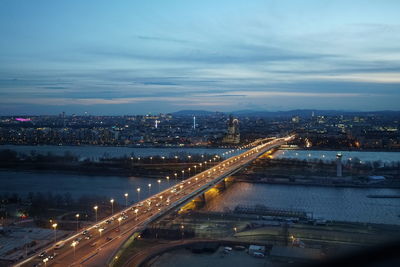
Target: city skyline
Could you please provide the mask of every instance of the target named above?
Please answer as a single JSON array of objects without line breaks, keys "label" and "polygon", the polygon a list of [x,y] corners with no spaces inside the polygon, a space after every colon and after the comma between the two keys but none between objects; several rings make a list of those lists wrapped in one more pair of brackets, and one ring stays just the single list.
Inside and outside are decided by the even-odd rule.
[{"label": "city skyline", "polygon": [[21,114],[58,114],[62,112],[112,115],[167,112],[183,110],[206,110],[227,112],[246,109],[271,111],[300,109],[347,110],[398,110],[400,75],[400,20],[397,13],[400,5],[397,1],[366,2],[362,1],[304,1],[300,2],[264,1],[221,1],[216,2],[159,1],[133,2],[123,1],[110,5],[103,1],[90,1],[83,3],[76,1],[53,2],[1,1],[0,6],[0,33],[3,37],[0,43],[0,115]]}]

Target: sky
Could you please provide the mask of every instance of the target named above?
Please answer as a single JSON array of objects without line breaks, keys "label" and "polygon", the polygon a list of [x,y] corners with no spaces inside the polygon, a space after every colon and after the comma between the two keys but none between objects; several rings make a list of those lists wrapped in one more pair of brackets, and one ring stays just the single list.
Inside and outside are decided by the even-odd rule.
[{"label": "sky", "polygon": [[298,109],[375,110],[400,110],[400,0],[361,1],[295,0],[260,1],[214,0],[191,1],[183,0],[144,0],[140,1],[66,0],[0,0],[0,115],[77,113],[113,115],[175,112],[179,110],[205,110],[226,112],[240,110],[267,110],[272,111]]}]

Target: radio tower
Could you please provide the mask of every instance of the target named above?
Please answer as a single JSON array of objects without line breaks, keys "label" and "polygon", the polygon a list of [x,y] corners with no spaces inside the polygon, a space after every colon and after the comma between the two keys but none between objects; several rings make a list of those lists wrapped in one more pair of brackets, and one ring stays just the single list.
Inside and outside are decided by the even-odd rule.
[{"label": "radio tower", "polygon": [[196,118],[197,117],[193,116],[193,128],[195,131],[196,127]]}]

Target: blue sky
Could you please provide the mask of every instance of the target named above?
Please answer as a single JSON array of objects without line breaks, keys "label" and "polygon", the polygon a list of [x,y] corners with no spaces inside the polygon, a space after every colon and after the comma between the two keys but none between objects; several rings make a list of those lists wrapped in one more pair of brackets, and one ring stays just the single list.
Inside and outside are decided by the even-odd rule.
[{"label": "blue sky", "polygon": [[185,109],[200,109],[226,111],[249,109],[261,110],[318,109],[367,110],[400,110],[400,0],[361,1],[306,1],[248,1],[223,0],[181,1],[103,1],[1,0],[0,8],[0,114],[56,114],[64,111],[68,113],[123,114],[170,112]]}]

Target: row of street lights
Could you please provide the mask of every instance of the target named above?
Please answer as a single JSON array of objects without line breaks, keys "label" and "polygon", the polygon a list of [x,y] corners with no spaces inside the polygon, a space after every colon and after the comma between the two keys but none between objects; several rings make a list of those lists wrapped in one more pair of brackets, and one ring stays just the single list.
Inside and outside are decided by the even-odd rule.
[{"label": "row of street lights", "polygon": [[[197,168],[198,166],[201,172],[203,170],[202,166],[206,167],[208,163],[213,162],[209,158],[208,162],[206,161],[193,166],[194,170],[194,174],[197,174]],[[52,226],[54,230],[54,238],[55,244],[57,241],[57,228],[58,224],[54,222]],[[93,208],[95,212],[95,219],[97,225],[98,219],[98,205],[95,205]],[[110,199],[111,207],[111,215],[114,216],[114,204],[115,200],[112,198]],[[72,241],[71,245],[74,251],[74,259],[75,257],[76,247],[79,243],[76,241]],[[75,216],[76,218],[77,232],[79,229],[79,222],[80,214],[78,212]],[[124,193],[125,201],[125,207],[128,208],[128,199],[129,193]],[[140,195],[141,189],[139,186],[136,190],[138,195],[138,203],[140,200]],[[161,186],[161,179],[157,179],[158,187],[158,191],[161,192],[160,184]],[[223,156],[230,154],[235,151],[233,150],[222,153]],[[217,155],[212,159],[214,163],[215,161],[221,158],[221,157]],[[150,182],[148,185],[149,194],[150,196],[152,184]],[[120,228],[122,217],[117,218]],[[182,224],[181,228],[182,232],[182,239],[184,234],[184,227]],[[190,178],[192,168],[187,168]],[[167,181],[169,186],[170,180],[170,176],[166,176]],[[185,170],[182,170],[182,182],[184,178]],[[136,215],[136,220],[138,215],[138,209],[135,209],[134,211]],[[102,235],[103,228],[99,228],[99,233],[101,237],[101,233]],[[48,258],[46,258],[42,261],[47,265]],[[239,159],[235,158],[234,160],[229,161],[229,163],[233,163],[235,161]],[[238,148],[237,150],[241,150],[242,148],[246,148],[250,145]],[[175,171],[174,175],[176,180],[178,175]],[[234,227],[235,234],[238,228]],[[190,162],[191,157],[190,154],[188,157]],[[182,190],[183,185],[180,185],[180,189]],[[166,157],[160,157],[164,160]],[[215,168],[210,171],[216,171]],[[218,167],[219,170],[222,167]],[[152,157],[149,158],[152,160]],[[225,164],[222,166],[225,167]],[[246,156],[250,154],[246,154]],[[204,157],[202,154],[202,158]],[[174,157],[177,158],[177,156]],[[137,159],[140,160],[140,158]],[[207,173],[210,174],[210,172]]]},{"label": "row of street lights", "polygon": [[[203,169],[203,165],[206,169],[207,165],[207,164],[211,164],[213,162],[215,163],[217,160],[221,158],[219,155],[215,155],[213,158],[193,166],[194,170],[194,174],[197,174],[197,167],[201,172]],[[98,205],[95,205],[93,208],[95,212],[95,218],[96,224],[98,221]],[[115,214],[114,213],[114,204],[115,200],[112,198],[111,200],[110,198],[111,208],[111,215]],[[138,202],[140,201],[140,197],[141,189],[139,186],[136,190],[137,194]],[[129,194],[125,193],[124,195],[125,199],[125,207],[129,206],[128,205],[128,198]],[[158,185],[158,192],[162,191],[161,190],[161,184],[162,180],[158,179],[157,181]],[[232,150],[222,153],[222,155],[227,155],[234,152],[235,150]],[[148,185],[148,190],[150,196],[152,184],[150,182]],[[181,170],[182,176],[181,175],[182,180],[182,182],[185,176],[185,170]],[[190,166],[187,170],[189,177],[191,174],[192,169]],[[170,176],[166,176],[166,180],[168,181],[168,186],[170,182]],[[78,229],[78,224],[79,214],[76,215],[77,221],[77,231]],[[177,180],[178,176],[177,172],[174,173],[175,180]],[[190,162],[192,156],[188,154],[188,158]],[[165,156],[162,156],[163,161],[165,160]],[[175,156],[175,159],[178,159],[178,156]],[[151,162],[153,158],[154,157],[150,157]],[[139,157],[136,159],[140,160],[141,158]],[[243,148],[241,147],[237,149],[238,150]],[[201,155],[202,158],[204,158],[204,155]],[[130,158],[133,159],[133,157]]]}]

